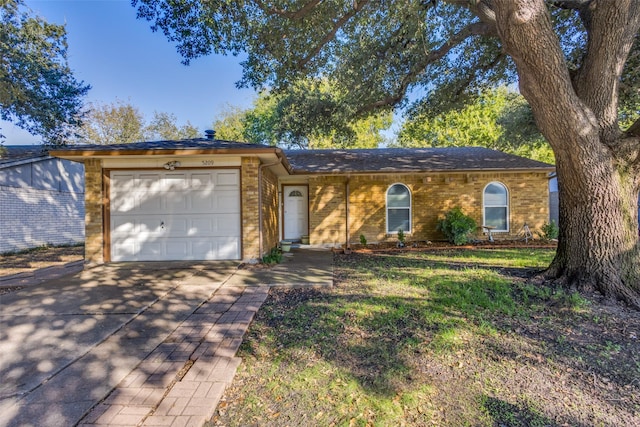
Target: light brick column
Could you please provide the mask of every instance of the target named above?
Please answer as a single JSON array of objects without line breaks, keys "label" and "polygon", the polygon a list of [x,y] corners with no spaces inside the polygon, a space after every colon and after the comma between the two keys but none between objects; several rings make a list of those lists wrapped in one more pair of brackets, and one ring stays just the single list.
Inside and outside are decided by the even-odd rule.
[{"label": "light brick column", "polygon": [[259,200],[258,193],[258,170],[260,163],[259,157],[243,157],[241,162],[242,208],[242,241],[243,251],[242,258],[246,260],[260,258],[259,249],[259,209],[258,204]]},{"label": "light brick column", "polygon": [[89,159],[85,161],[85,262],[99,264],[104,262],[103,245],[103,193],[102,170],[101,160],[97,159]]}]

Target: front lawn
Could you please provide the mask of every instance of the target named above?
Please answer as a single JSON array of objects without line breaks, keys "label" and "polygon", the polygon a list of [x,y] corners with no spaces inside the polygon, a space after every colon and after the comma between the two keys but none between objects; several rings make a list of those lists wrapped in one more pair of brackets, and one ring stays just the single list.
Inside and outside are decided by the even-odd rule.
[{"label": "front lawn", "polygon": [[447,250],[335,255],[335,287],[328,289],[273,289],[252,325],[239,352],[244,361],[209,425],[242,426],[309,426],[433,426],[607,426],[640,425],[640,314],[621,306],[603,306],[596,295],[585,297],[558,289],[531,285],[524,280],[549,263],[554,251],[546,249],[495,249],[491,250]]}]

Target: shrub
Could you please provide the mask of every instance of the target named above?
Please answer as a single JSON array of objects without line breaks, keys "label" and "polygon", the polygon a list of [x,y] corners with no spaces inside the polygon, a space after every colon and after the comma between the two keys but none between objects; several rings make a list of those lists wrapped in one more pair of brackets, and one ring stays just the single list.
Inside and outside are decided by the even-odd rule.
[{"label": "shrub", "polygon": [[360,243],[361,245],[366,246],[367,244],[367,240],[365,236],[363,235],[365,234],[361,234],[359,237]]},{"label": "shrub", "polygon": [[464,214],[460,207],[456,207],[447,212],[444,219],[440,219],[436,228],[444,234],[448,241],[456,245],[461,245],[470,241],[470,233],[476,229],[476,222],[470,217]]},{"label": "shrub", "polygon": [[404,248],[405,244],[406,237],[403,230],[401,229],[399,229],[397,235],[398,240],[399,242],[399,246]]},{"label": "shrub", "polygon": [[553,220],[549,223],[544,223],[541,228],[541,232],[538,233],[542,239],[547,240],[557,239],[559,232],[559,228],[557,224]]},{"label": "shrub", "polygon": [[267,265],[279,263],[282,261],[282,253],[278,247],[275,247],[271,249],[269,253],[263,256],[262,261],[265,264],[269,264]]}]

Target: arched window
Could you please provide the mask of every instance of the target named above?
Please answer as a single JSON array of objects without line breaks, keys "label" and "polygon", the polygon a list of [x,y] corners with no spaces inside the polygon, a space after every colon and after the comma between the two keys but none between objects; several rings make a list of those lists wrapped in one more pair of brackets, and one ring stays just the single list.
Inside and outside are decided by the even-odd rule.
[{"label": "arched window", "polygon": [[396,233],[401,229],[406,233],[411,233],[411,195],[409,190],[404,184],[393,184],[387,191],[386,197],[387,219],[387,233]]},{"label": "arched window", "polygon": [[488,226],[495,227],[495,231],[509,231],[509,215],[508,192],[506,186],[499,182],[490,182],[485,188],[483,194],[483,225]]},{"label": "arched window", "polygon": [[303,194],[298,190],[293,190],[289,193],[289,197],[303,197]]}]

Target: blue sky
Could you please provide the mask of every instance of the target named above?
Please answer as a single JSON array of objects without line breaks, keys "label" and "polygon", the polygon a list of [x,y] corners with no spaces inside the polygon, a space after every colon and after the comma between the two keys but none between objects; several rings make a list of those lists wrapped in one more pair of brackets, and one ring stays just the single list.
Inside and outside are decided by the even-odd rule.
[{"label": "blue sky", "polygon": [[[28,7],[51,23],[66,24],[69,45],[68,54],[69,63],[77,79],[85,81],[93,87],[84,101],[89,102],[110,103],[118,100],[130,103],[138,108],[148,121],[155,111],[175,114],[180,125],[188,121],[203,131],[210,128],[215,117],[229,105],[244,107],[250,106],[255,96],[254,90],[238,90],[234,83],[240,79],[242,71],[239,57],[213,55],[191,61],[189,66],[182,65],[180,56],[162,33],[152,33],[147,21],[136,19],[136,12],[128,0],[25,0]],[[1,121],[2,133],[6,136],[5,145],[38,143],[40,139]]]}]

